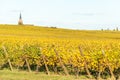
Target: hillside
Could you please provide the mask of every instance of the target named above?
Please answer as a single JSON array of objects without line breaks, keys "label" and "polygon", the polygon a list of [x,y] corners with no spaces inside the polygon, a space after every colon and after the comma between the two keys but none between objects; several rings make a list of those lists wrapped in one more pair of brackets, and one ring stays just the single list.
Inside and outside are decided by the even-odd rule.
[{"label": "hillside", "polygon": [[39,26],[27,26],[11,25],[0,25],[0,37],[5,38],[11,37],[12,38],[50,38],[65,39],[120,39],[120,32],[114,31],[97,31],[93,30],[95,31],[91,30],[75,30],[65,29],[55,28],[51,28]]},{"label": "hillside", "polygon": [[80,75],[86,76],[93,79],[98,78],[96,77],[106,79],[111,78],[111,80],[115,80],[115,76],[120,78],[120,71],[119,73],[120,65],[120,54],[119,56],[120,50],[120,32],[118,31],[99,31],[93,30],[95,31],[89,30],[75,30],[65,29],[55,28],[51,28],[40,26],[28,26],[8,25],[0,25],[0,68],[1,70],[6,68],[11,70],[12,71],[16,70],[23,71],[36,72],[34,71],[40,72],[44,72],[48,74],[49,75],[54,74],[52,73],[59,75],[65,75],[70,76],[68,75],[73,75],[77,77],[82,76]]}]

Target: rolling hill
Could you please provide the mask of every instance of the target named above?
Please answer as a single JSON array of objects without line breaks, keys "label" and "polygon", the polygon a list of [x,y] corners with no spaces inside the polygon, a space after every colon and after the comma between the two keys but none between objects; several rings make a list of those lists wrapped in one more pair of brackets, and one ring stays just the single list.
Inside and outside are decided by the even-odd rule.
[{"label": "rolling hill", "polygon": [[120,32],[118,31],[106,31],[90,30],[72,30],[68,29],[54,28],[39,26],[28,26],[12,25],[0,25],[0,37],[6,38],[10,37],[8,38],[12,37],[10,38],[50,38],[65,39],[120,39]]}]

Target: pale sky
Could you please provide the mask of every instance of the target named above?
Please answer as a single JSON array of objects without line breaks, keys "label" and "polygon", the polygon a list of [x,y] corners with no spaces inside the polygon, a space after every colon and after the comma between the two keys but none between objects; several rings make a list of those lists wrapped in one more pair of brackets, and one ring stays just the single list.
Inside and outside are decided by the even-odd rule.
[{"label": "pale sky", "polygon": [[105,29],[109,28],[112,29],[116,27],[119,27],[120,29],[120,0],[0,0],[0,24],[17,24],[20,12],[22,13],[22,17],[24,22],[24,24],[32,24],[41,26],[55,26],[60,28],[79,29],[99,29],[103,28]]}]

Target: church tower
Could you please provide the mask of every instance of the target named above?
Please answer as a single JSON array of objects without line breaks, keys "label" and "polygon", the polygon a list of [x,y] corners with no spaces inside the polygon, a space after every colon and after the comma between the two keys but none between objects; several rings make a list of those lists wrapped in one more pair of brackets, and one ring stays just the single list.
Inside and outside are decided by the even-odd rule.
[{"label": "church tower", "polygon": [[23,25],[22,16],[20,12],[19,22],[18,20],[18,25]]}]

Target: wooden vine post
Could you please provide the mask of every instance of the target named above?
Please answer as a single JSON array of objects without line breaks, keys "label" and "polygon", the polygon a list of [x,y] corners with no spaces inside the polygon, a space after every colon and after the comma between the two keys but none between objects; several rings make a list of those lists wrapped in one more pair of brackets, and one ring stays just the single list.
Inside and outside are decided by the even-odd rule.
[{"label": "wooden vine post", "polygon": [[6,46],[2,46],[3,49],[5,54],[5,58],[7,58],[8,63],[10,67],[10,70],[13,71],[13,69],[10,59],[8,57],[8,53],[5,47]]},{"label": "wooden vine post", "polygon": [[46,69],[48,75],[50,75],[50,73],[49,69],[47,65],[46,58],[44,54],[42,54],[42,58]]},{"label": "wooden vine post", "polygon": [[100,63],[101,58],[100,58],[96,61],[98,61],[98,71],[97,80],[102,80],[101,75],[101,71],[102,73],[101,68],[102,65]]},{"label": "wooden vine post", "polygon": [[113,72],[113,71],[108,61],[109,61],[105,54],[104,50],[102,50],[102,52],[103,56],[107,59],[106,62],[107,65],[109,69],[111,75],[111,79],[114,80],[116,80],[114,75]]},{"label": "wooden vine post", "polygon": [[84,63],[85,69],[89,78],[93,78],[92,77],[88,68],[87,60],[85,59],[81,46],[79,46],[80,55],[84,58]]},{"label": "wooden vine post", "polygon": [[28,68],[28,71],[31,72],[31,69],[28,61],[26,57],[25,60],[25,61]]},{"label": "wooden vine post", "polygon": [[54,51],[55,52],[60,64],[62,67],[64,71],[66,76],[69,76],[69,74],[66,67],[65,66],[62,61],[61,57],[60,57],[58,52],[57,52],[55,48]]}]

